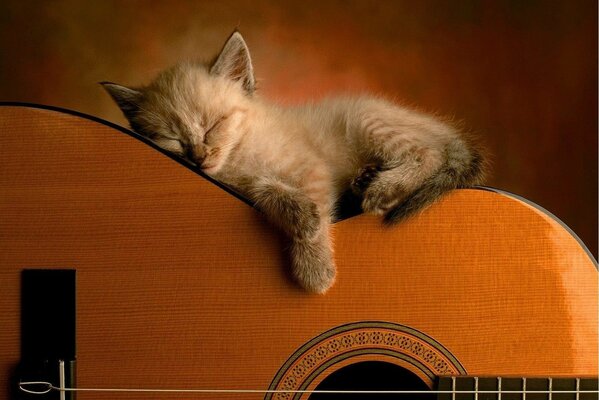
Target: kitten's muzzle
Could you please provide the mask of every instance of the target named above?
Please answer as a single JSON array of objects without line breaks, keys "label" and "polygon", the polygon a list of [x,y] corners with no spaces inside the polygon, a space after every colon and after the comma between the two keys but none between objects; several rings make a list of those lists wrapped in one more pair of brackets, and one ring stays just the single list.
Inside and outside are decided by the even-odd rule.
[{"label": "kitten's muzzle", "polygon": [[189,148],[188,146],[186,153],[186,157],[198,165],[202,165],[202,164],[205,159],[207,154],[205,150],[202,146],[190,146]]},{"label": "kitten's muzzle", "polygon": [[207,173],[216,167],[216,165],[213,161],[215,160],[210,161],[210,159],[213,159],[212,154],[213,153],[209,151],[203,146],[193,146],[189,148],[186,155],[189,160],[194,163],[202,170]]}]

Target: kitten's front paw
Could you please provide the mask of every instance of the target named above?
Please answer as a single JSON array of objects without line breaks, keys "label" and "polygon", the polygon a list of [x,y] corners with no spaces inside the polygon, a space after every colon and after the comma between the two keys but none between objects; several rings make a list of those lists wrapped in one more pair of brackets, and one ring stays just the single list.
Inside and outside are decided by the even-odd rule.
[{"label": "kitten's front paw", "polygon": [[294,278],[307,291],[320,294],[324,294],[335,283],[336,268],[333,259],[331,250],[327,243],[315,242],[294,241],[291,247],[291,254]]},{"label": "kitten's front paw", "polygon": [[373,164],[369,164],[364,167],[351,183],[351,188],[353,193],[357,195],[362,195],[366,190],[370,184],[376,177],[381,170],[380,167]]}]

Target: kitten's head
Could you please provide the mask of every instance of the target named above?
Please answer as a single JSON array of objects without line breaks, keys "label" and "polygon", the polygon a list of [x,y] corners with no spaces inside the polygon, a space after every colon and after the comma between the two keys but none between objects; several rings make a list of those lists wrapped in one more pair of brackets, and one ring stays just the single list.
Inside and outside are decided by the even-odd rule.
[{"label": "kitten's head", "polygon": [[228,40],[214,62],[208,64],[190,63],[181,63],[159,74],[157,78],[147,86],[139,88],[131,88],[108,82],[101,83],[121,109],[134,131],[150,139],[163,149],[180,156],[197,165],[209,175],[216,175],[225,163],[231,150],[239,141],[248,110],[255,84],[249,51],[240,33],[235,31]]}]

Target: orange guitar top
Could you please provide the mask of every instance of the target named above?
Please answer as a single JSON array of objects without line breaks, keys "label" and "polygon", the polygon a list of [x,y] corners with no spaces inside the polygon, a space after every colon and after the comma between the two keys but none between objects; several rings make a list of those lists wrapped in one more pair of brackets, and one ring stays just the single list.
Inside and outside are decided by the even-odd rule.
[{"label": "orange guitar top", "polygon": [[[597,375],[597,271],[595,261],[572,233],[546,211],[515,196],[496,191],[476,189],[454,191],[420,215],[398,226],[384,227],[376,217],[360,215],[336,223],[333,228],[338,276],[335,286],[324,296],[305,293],[288,278],[284,253],[285,241],[250,205],[122,129],[84,117],[46,109],[0,106],[0,287],[0,373],[4,380],[19,359],[20,271],[24,268],[73,268],[77,270],[77,386],[86,387],[255,388],[299,387],[312,388],[334,371],[361,360],[382,360],[411,370],[429,385],[438,375],[577,376]],[[155,398],[151,396],[115,394],[108,398]],[[85,393],[80,398],[107,398],[103,394]],[[265,398],[228,394],[217,398]]]}]

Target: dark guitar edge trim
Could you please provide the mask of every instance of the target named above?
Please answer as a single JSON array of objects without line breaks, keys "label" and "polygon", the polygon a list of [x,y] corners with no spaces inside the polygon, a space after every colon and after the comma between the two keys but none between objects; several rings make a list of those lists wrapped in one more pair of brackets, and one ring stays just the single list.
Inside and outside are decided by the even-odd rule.
[{"label": "dark guitar edge trim", "polygon": [[[0,101],[0,107],[21,107],[39,109],[67,114],[93,121],[117,130],[146,144],[213,184],[255,209],[259,210],[251,200],[236,191],[230,187],[210,177],[202,172],[199,168],[172,154],[164,150],[146,138],[129,129],[98,117],[78,111],[55,106],[25,102],[20,102]],[[557,222],[571,234],[577,241],[592,261],[596,269],[599,269],[598,263],[586,245],[572,229],[560,219],[548,210],[528,199],[505,190],[486,186],[476,186],[471,189],[487,191],[522,201],[550,217]],[[360,214],[359,212],[351,212],[350,214],[339,217],[335,222],[339,222]]]}]

